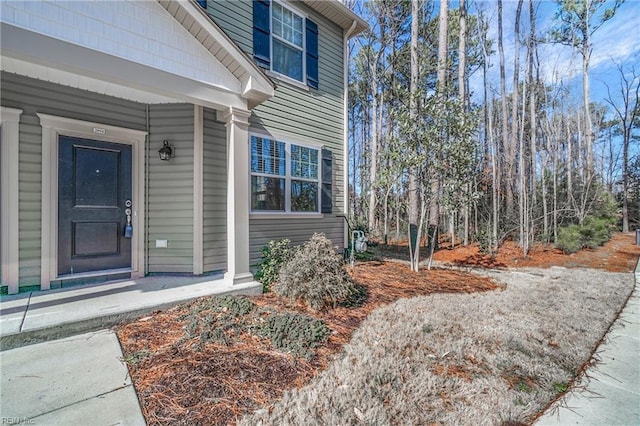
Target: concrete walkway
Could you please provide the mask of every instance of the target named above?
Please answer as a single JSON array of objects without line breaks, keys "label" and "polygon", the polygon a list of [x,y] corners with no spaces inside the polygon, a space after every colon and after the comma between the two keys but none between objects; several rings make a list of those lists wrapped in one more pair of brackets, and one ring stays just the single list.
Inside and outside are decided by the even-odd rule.
[{"label": "concrete walkway", "polygon": [[145,421],[126,366],[122,360],[122,354],[118,340],[112,331],[102,330],[53,341],[17,348],[0,353],[1,370],[0,393],[1,424],[50,425],[144,425]]},{"label": "concrete walkway", "polygon": [[0,323],[2,350],[0,354],[0,424],[62,425],[144,425],[145,421],[123,357],[119,341],[113,332],[105,329],[123,320],[202,296],[229,294],[260,294],[262,285],[256,282],[234,286],[230,281],[208,277],[168,277],[164,276],[24,294],[3,297],[0,303]]},{"label": "concrete walkway", "polygon": [[589,368],[576,386],[557,402],[536,422],[536,426],[576,425],[611,426],[640,426],[640,260],[635,273],[635,289],[617,321],[613,325],[602,343],[596,351],[595,357],[598,361],[594,366]]}]

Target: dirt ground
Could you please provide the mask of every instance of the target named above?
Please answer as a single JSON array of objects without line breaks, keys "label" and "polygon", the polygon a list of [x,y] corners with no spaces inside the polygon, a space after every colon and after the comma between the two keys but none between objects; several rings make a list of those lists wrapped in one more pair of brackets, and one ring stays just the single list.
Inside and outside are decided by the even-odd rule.
[{"label": "dirt ground", "polygon": [[[269,406],[281,399],[286,390],[302,388],[328,366],[351,338],[352,334],[372,311],[401,299],[440,293],[470,293],[505,289],[503,285],[484,277],[460,271],[435,269],[414,274],[402,262],[369,261],[348,269],[355,281],[366,287],[368,295],[365,303],[357,307],[341,307],[323,312],[315,312],[303,305],[280,298],[272,293],[249,299],[263,312],[287,312],[300,313],[322,320],[331,331],[329,339],[308,357],[296,357],[273,348],[269,341],[241,328],[244,318],[231,319],[224,317],[224,338],[220,341],[202,343],[188,333],[190,315],[202,300],[153,314],[121,326],[116,330],[146,419],[149,425],[182,424],[224,425],[233,424],[244,415]],[[437,251],[435,259],[450,264],[499,268],[514,266],[545,266],[587,267],[618,271],[631,271],[640,253],[640,247],[634,245],[634,236],[617,234],[610,243],[599,249],[567,255],[548,247],[535,247],[526,258],[507,243],[494,259],[481,255],[476,247]]]}]

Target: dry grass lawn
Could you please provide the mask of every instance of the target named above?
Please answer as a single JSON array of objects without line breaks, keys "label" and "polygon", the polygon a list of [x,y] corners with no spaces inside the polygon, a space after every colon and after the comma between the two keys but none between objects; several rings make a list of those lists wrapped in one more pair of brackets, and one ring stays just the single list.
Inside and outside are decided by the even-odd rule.
[{"label": "dry grass lawn", "polygon": [[590,359],[593,351],[624,304],[633,289],[633,275],[592,270],[553,268],[542,270],[487,272],[486,274],[507,285],[506,290],[471,294],[440,294],[404,299],[376,310],[365,319],[336,360],[307,386],[289,391],[275,404],[241,420],[243,425],[348,425],[352,424],[389,425],[463,425],[531,423],[538,413],[562,393]]}]

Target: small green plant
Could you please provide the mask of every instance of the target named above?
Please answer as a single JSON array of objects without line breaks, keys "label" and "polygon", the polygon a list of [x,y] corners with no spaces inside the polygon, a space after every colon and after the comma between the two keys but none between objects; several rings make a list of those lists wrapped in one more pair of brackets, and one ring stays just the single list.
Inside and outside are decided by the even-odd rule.
[{"label": "small green plant", "polygon": [[262,260],[258,265],[258,269],[255,275],[256,279],[263,284],[263,291],[266,292],[270,291],[271,285],[278,280],[280,270],[284,264],[290,260],[294,256],[295,250],[291,246],[290,240],[286,239],[277,241],[273,240],[262,248]]},{"label": "small green plant", "polygon": [[567,383],[559,382],[554,382],[552,385],[554,391],[558,394],[565,393],[568,389],[568,385]]},{"label": "small green plant", "polygon": [[274,284],[273,289],[276,294],[295,300],[302,300],[313,309],[319,310],[329,307],[335,307],[348,300],[353,293],[353,283],[345,268],[341,255],[337,254],[331,242],[322,234],[315,233],[295,254],[292,259],[281,268],[278,281]]},{"label": "small green plant", "polygon": [[135,366],[137,365],[144,360],[150,357],[151,356],[151,352],[147,349],[142,349],[137,351],[136,351],[127,355],[124,357],[124,361],[128,364]]},{"label": "small green plant", "polygon": [[531,393],[533,389],[524,381],[519,381],[516,386],[519,391],[527,393]]},{"label": "small green plant", "polygon": [[258,335],[270,339],[272,346],[277,349],[284,350],[291,353],[295,356],[303,356],[310,359],[313,355],[313,350],[326,341],[330,333],[330,331],[322,321],[301,314],[287,313],[282,314],[272,314],[267,317],[264,323],[259,326],[256,331]]}]

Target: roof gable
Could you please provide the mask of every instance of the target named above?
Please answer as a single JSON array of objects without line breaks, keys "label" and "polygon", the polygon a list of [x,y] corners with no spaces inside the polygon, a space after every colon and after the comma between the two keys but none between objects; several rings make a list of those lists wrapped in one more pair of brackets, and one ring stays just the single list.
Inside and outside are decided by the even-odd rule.
[{"label": "roof gable", "polygon": [[242,95],[248,99],[250,109],[274,95],[274,86],[271,81],[253,61],[240,48],[208,15],[194,0],[157,0],[161,5],[194,37],[230,71],[241,83]]}]

